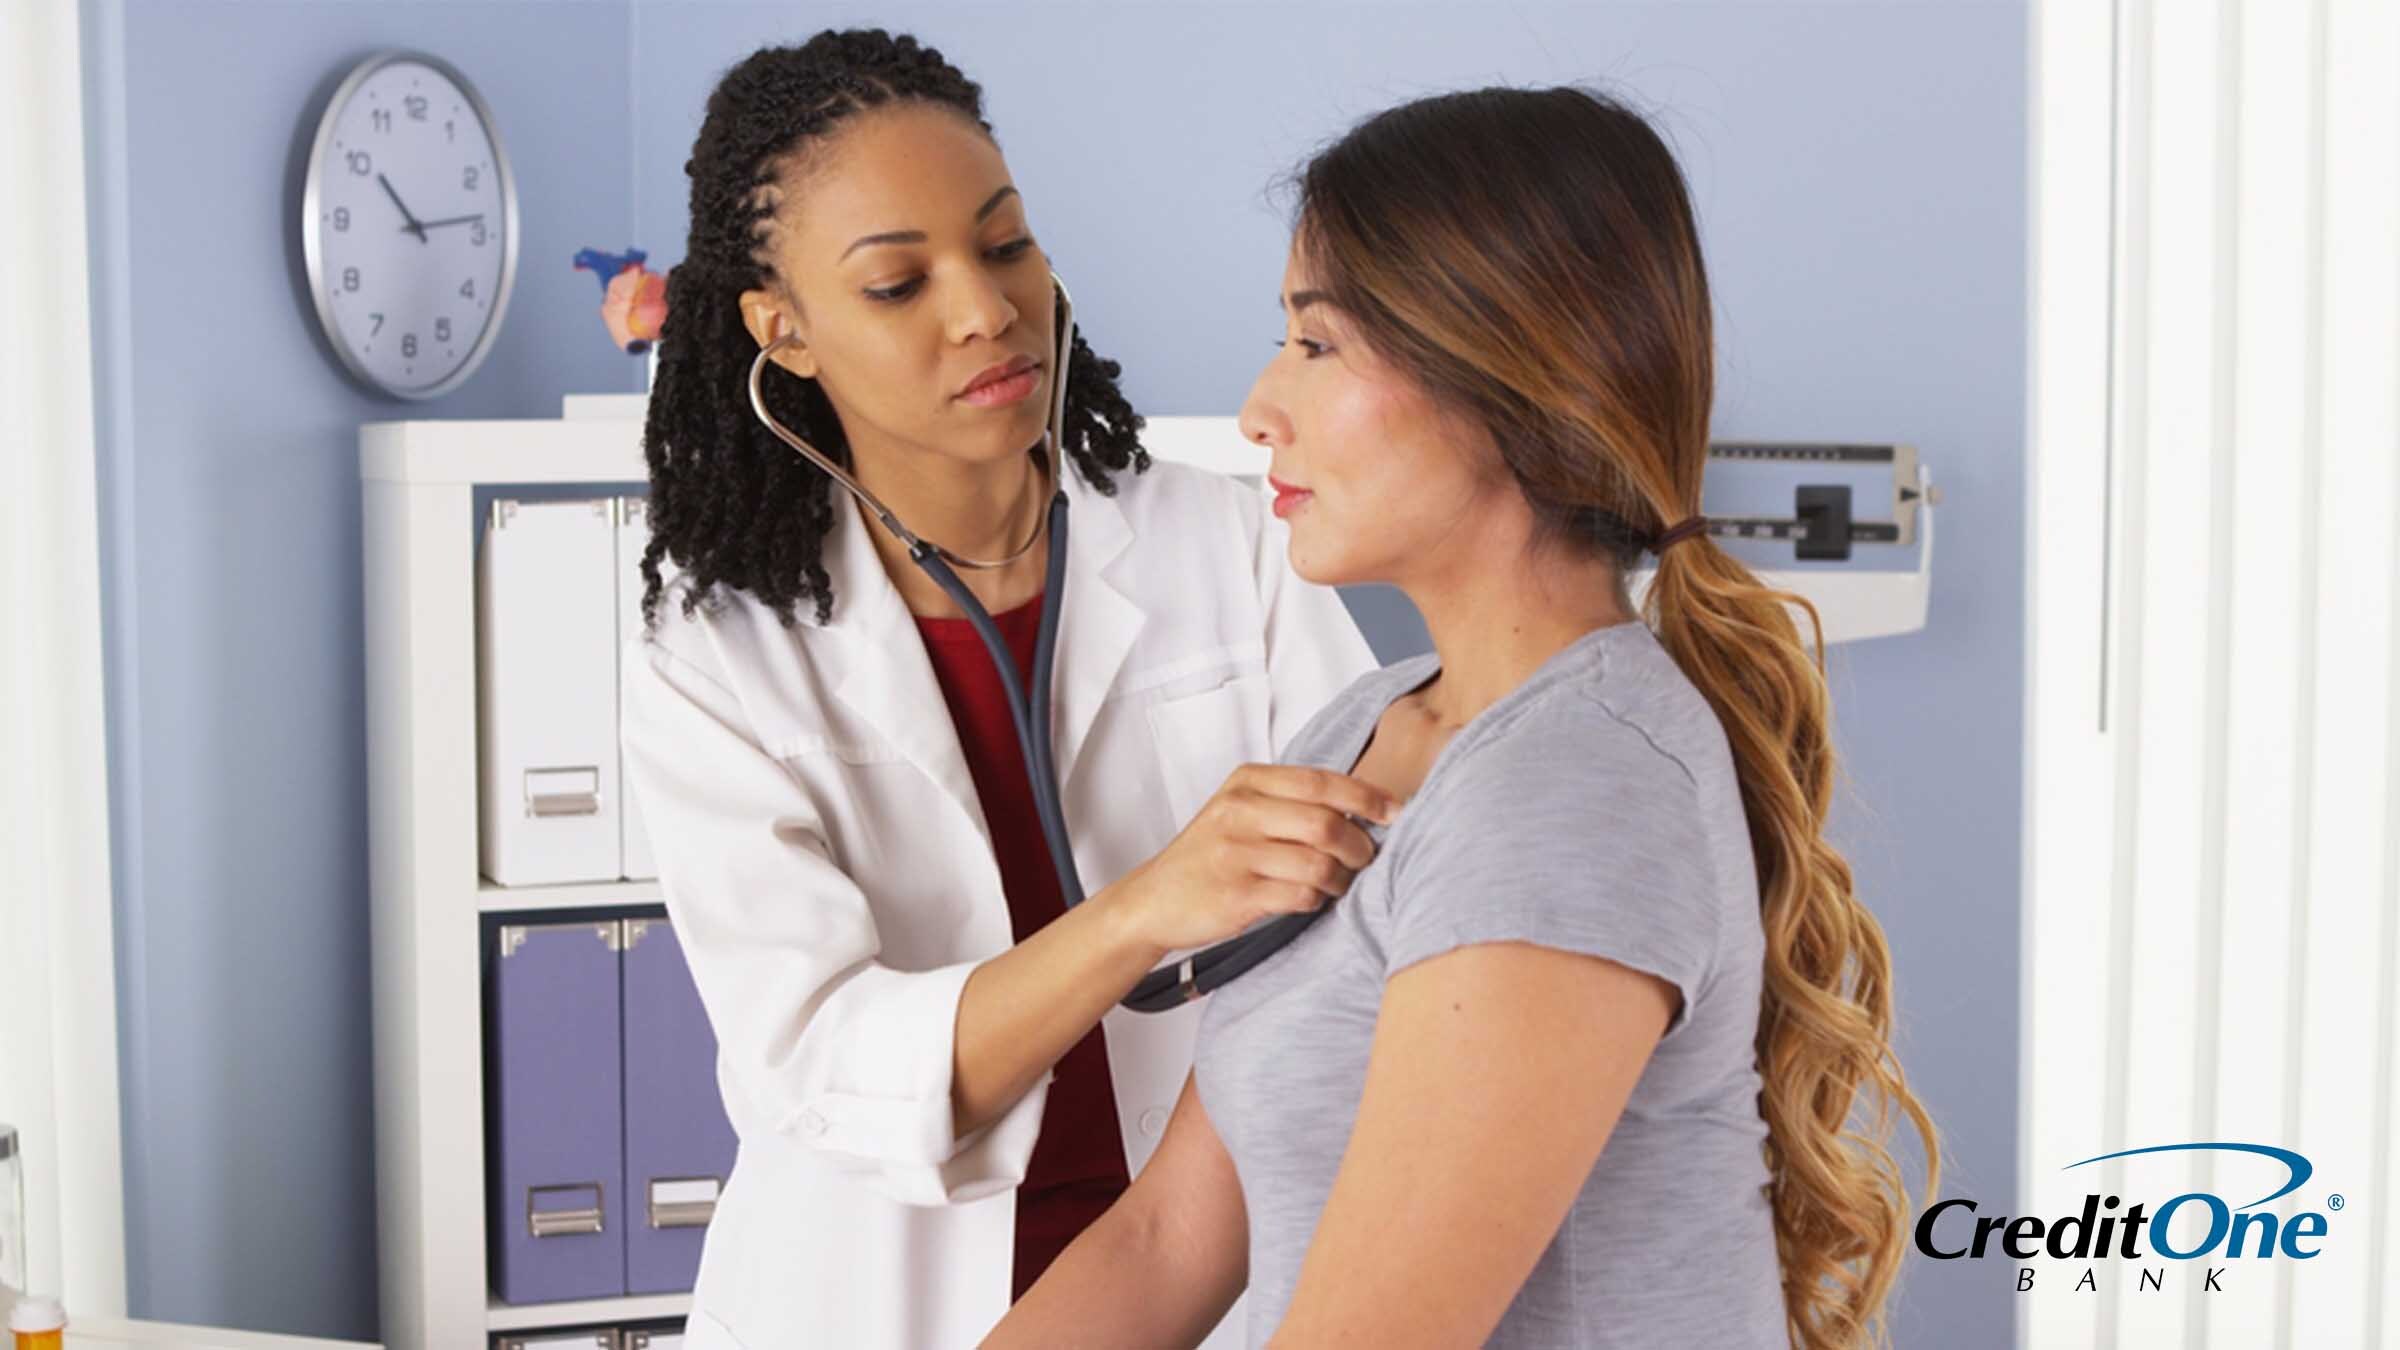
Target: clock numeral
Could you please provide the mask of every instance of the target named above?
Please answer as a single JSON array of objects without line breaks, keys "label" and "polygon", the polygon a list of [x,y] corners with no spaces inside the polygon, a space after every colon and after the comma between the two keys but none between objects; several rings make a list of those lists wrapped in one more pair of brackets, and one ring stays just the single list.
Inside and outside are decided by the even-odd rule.
[{"label": "clock numeral", "polygon": [[427,99],[420,95],[412,95],[403,100],[410,120],[422,122],[427,120],[429,104]]},{"label": "clock numeral", "polygon": [[435,337],[437,341],[448,343],[451,339],[451,325],[449,319],[445,317],[435,319]]},{"label": "clock numeral", "polygon": [[378,132],[388,132],[393,128],[390,110],[378,108],[371,111],[372,129]]},{"label": "clock numeral", "polygon": [[369,314],[373,324],[369,336],[379,335],[385,317],[381,312]]},{"label": "clock numeral", "polygon": [[347,153],[346,157],[350,168],[354,175],[366,177],[372,170],[371,158],[367,151],[354,150]]},{"label": "clock numeral", "polygon": [[350,224],[350,213],[346,207],[337,207],[333,213],[333,223],[337,232],[347,232]]},{"label": "clock numeral", "polygon": [[452,121],[445,121],[446,142],[454,143],[455,139],[455,123]]},{"label": "clock numeral", "polygon": [[360,276],[359,269],[354,266],[345,269],[343,279],[343,289],[354,293],[360,289]]},{"label": "clock numeral", "polygon": [[476,246],[483,246],[487,240],[486,226],[479,218],[471,224],[471,242]]},{"label": "clock numeral", "polygon": [[463,283],[459,293],[463,298],[475,299],[475,281],[471,278]]},{"label": "clock numeral", "polygon": [[417,353],[417,341],[415,333],[404,334],[402,342],[402,352],[404,357],[413,359]]},{"label": "clock numeral", "polygon": [[479,170],[477,166],[469,165],[464,170],[464,187],[468,190],[474,190],[479,184]]}]

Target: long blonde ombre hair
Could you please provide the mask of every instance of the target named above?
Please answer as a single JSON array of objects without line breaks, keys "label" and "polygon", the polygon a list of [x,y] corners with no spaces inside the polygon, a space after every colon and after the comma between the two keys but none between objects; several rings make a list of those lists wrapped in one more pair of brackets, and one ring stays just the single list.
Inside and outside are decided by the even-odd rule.
[{"label": "long blonde ombre hair", "polygon": [[[1713,397],[1713,307],[1686,182],[1672,154],[1645,118],[1604,95],[1572,88],[1486,89],[1421,99],[1372,116],[1299,171],[1297,241],[1312,278],[1383,356],[1435,399],[1486,428],[1550,540],[1613,557],[1620,579],[1659,531],[1699,513]],[[1856,896],[1850,866],[1823,836],[1836,776],[1821,642],[1805,647],[1785,602],[1797,602],[1822,633],[1813,605],[1770,587],[1704,534],[1664,549],[1642,615],[1720,719],[1735,758],[1756,864],[1766,951],[1756,1052],[1771,1202],[1791,1343],[1811,1349],[1888,1343],[1885,1307],[1907,1248],[1913,1204],[1890,1144],[1895,1110],[1907,1116],[1925,1146],[1928,1196],[1939,1180],[1938,1133],[1892,1052],[1892,968],[1882,927]]]}]

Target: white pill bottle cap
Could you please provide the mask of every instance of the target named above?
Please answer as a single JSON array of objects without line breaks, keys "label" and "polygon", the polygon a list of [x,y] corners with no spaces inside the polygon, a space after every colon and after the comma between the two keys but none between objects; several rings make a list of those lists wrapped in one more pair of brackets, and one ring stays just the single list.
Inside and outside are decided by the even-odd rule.
[{"label": "white pill bottle cap", "polygon": [[38,1297],[21,1299],[9,1310],[9,1331],[14,1332],[39,1332],[63,1330],[67,1320],[62,1304],[57,1299]]}]

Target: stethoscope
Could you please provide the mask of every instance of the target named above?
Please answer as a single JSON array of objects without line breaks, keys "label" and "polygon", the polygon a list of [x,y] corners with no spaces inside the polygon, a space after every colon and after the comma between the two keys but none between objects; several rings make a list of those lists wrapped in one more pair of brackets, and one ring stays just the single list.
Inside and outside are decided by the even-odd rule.
[{"label": "stethoscope", "polygon": [[[1067,535],[1068,498],[1063,486],[1063,422],[1074,330],[1072,301],[1062,281],[1052,274],[1058,298],[1058,348],[1052,368],[1052,397],[1045,437],[1053,495],[1047,509],[1048,546],[1044,603],[1037,633],[1032,681],[1039,698],[1028,699],[1005,641],[987,610],[960,580],[953,568],[993,569],[1014,561],[1029,551],[1042,526],[1011,554],[994,560],[969,559],[916,536],[878,498],[832,460],[782,424],[767,409],[761,389],[764,371],[774,351],[795,340],[790,334],[777,337],[760,351],[749,370],[748,389],[754,413],[768,429],[840,484],[906,546],[910,558],[959,605],[993,659],[1007,697],[1040,822],[1065,905],[1072,908],[1085,898],[1066,830],[1051,744],[1050,699],[1059,617],[1062,611]],[[1288,913],[1144,977],[1121,1004],[1138,1012],[1163,1012],[1192,1001],[1233,980],[1288,943],[1325,911]]]}]

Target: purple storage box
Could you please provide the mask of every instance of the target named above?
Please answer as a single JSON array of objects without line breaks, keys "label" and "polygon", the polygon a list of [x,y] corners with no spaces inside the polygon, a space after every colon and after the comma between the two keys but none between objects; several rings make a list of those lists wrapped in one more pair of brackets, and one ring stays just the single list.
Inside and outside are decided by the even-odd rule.
[{"label": "purple storage box", "polygon": [[690,1291],[698,1269],[707,1223],[736,1156],[737,1139],[723,1109],[715,1074],[716,1048],[713,1032],[671,926],[663,919],[629,920],[622,962],[624,1023],[624,1195],[627,1292],[638,1295]]},{"label": "purple storage box", "polygon": [[621,1296],[626,1292],[621,997],[619,949],[626,929],[617,921],[501,927],[490,965],[490,1041],[487,1068],[492,1148],[486,1180],[490,1211],[489,1264],[493,1294],[510,1304]]}]

